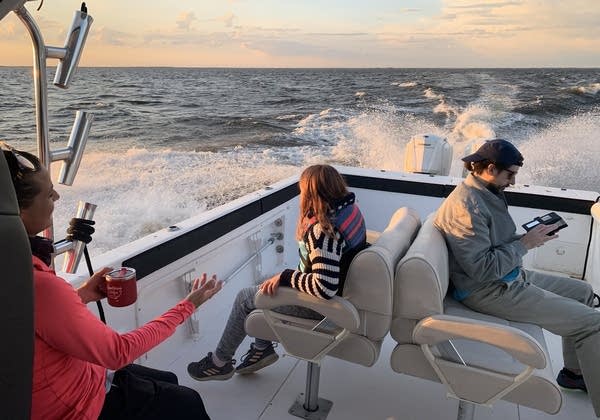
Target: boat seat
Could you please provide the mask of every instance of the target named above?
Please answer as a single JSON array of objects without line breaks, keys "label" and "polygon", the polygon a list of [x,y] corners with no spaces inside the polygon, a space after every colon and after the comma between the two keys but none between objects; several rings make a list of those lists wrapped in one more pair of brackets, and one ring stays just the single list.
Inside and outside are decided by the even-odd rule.
[{"label": "boat seat", "polygon": [[[386,228],[371,246],[359,252],[350,264],[346,278],[342,296],[335,296],[330,300],[319,299],[291,288],[281,287],[273,297],[257,293],[255,301],[258,308],[247,317],[245,326],[247,335],[280,342],[288,354],[309,362],[309,376],[314,373],[323,357],[327,355],[365,366],[372,366],[378,359],[384,337],[388,334],[392,317],[392,289],[396,264],[408,249],[420,226],[420,219],[417,211],[404,207],[395,212]],[[271,309],[285,305],[294,305],[306,307],[323,314],[326,318],[322,321],[299,318],[275,312]],[[314,381],[318,390],[318,369]],[[303,406],[314,408],[314,404],[308,403]],[[310,394],[307,383],[306,398]]]},{"label": "boat seat", "polygon": [[2,270],[2,287],[0,287],[0,334],[4,337],[3,344],[0,348],[0,379],[0,395],[2,395],[2,412],[4,418],[30,418],[34,332],[33,334],[33,278],[31,254],[28,238],[20,217],[17,201],[4,153],[0,153],[0,266]]},{"label": "boat seat", "polygon": [[391,367],[396,372],[443,383],[446,387],[449,396],[460,399],[458,418],[473,418],[475,404],[490,405],[501,399],[554,414],[560,410],[562,403],[562,395],[555,381],[542,329],[536,325],[513,322],[473,311],[447,295],[449,280],[448,252],[443,236],[433,225],[433,217],[429,216],[406,254],[396,266],[393,305],[393,318],[390,334],[397,343],[391,355]]}]

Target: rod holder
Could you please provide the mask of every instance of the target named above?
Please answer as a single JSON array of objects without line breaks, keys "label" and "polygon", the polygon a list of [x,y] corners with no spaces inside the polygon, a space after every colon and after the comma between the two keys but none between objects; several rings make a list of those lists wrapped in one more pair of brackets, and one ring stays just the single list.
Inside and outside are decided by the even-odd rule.
[{"label": "rod holder", "polygon": [[58,241],[54,242],[54,256],[56,256],[64,253],[70,250],[74,249],[74,242],[67,239],[63,239]]},{"label": "rod holder", "polygon": [[52,161],[63,160],[58,179],[58,183],[69,186],[73,184],[76,175],[81,161],[89,133],[94,117],[92,113],[81,111],[77,111],[75,120],[71,132],[68,143],[67,148],[55,150],[50,152]]},{"label": "rod holder", "polygon": [[[67,250],[64,258],[62,271],[68,273],[75,273],[77,269],[86,244],[80,241],[72,241],[73,247]],[[89,220],[93,220],[93,218],[97,205],[89,203],[83,201],[79,201],[75,217]]]},{"label": "rod holder", "polygon": [[[80,59],[93,18],[87,14],[87,9],[84,2],[80,10],[74,12],[73,20],[70,29],[68,30],[64,48],[64,56],[61,58],[56,70],[54,81],[54,85],[61,88],[67,88],[75,72]],[[50,56],[58,58],[63,54],[58,52],[58,49],[52,49],[47,52]]]},{"label": "rod holder", "polygon": [[[61,87],[67,87],[78,63],[90,26],[93,21],[92,17],[88,15],[85,3],[81,4],[81,10],[76,12],[66,40],[64,48],[46,46],[39,28],[25,6],[25,0],[0,0],[0,20],[11,9],[24,24],[31,38],[33,50],[33,72],[36,118],[36,130],[38,157],[50,174],[52,158],[50,147],[48,122],[47,85],[47,71],[46,62],[48,58],[55,58],[60,60],[55,77],[55,83]],[[42,232],[44,237],[52,240],[54,237],[52,224]],[[64,156],[70,156],[69,150],[65,149]],[[72,159],[74,163],[77,159]]]}]

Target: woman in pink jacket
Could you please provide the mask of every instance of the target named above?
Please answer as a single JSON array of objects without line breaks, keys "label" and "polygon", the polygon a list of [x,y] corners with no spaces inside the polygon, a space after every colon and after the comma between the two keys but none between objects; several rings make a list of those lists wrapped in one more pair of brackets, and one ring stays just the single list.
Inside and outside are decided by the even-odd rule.
[{"label": "woman in pink jacket", "polygon": [[208,281],[204,273],[201,281],[196,279],[191,293],[179,303],[156,319],[131,332],[120,334],[104,324],[86,308],[86,304],[106,297],[99,287],[109,269],[105,268],[96,273],[82,286],[76,290],[49,268],[53,246],[50,241],[35,235],[51,225],[54,203],[59,197],[53,186],[48,172],[34,155],[13,149],[4,144],[0,144],[9,167],[20,210],[20,215],[31,242],[33,257],[34,285],[34,325],[35,331],[32,399],[32,419],[39,419],[163,419],[208,419],[201,397],[195,390],[178,385],[176,376],[170,372],[159,371],[130,363],[166,339],[204,302],[221,289],[221,283],[214,276]]}]

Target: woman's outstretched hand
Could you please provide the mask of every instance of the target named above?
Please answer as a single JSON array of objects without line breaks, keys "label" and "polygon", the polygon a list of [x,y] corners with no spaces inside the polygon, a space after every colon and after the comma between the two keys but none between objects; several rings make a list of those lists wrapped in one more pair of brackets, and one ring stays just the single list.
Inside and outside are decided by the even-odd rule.
[{"label": "woman's outstretched hand", "polygon": [[203,272],[201,279],[196,278],[193,283],[191,291],[185,299],[189,301],[194,305],[196,309],[205,302],[218,292],[222,288],[223,280],[217,280],[216,274],[215,276],[214,273],[210,280],[207,279],[207,274]]},{"label": "woman's outstretched hand", "polygon": [[105,280],[104,276],[108,273],[114,269],[110,267],[104,267],[98,271],[93,274],[82,286],[77,289],[77,291],[84,304],[97,301],[102,299],[106,297],[106,293]]}]

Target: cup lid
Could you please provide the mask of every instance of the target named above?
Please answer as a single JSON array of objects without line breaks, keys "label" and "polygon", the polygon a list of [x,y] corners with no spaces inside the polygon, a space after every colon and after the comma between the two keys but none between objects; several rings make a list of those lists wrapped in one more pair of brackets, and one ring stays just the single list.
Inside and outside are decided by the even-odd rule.
[{"label": "cup lid", "polygon": [[128,267],[120,267],[107,273],[106,276],[107,279],[114,279],[127,280],[133,278],[131,277],[135,277],[136,273],[135,269]]}]

